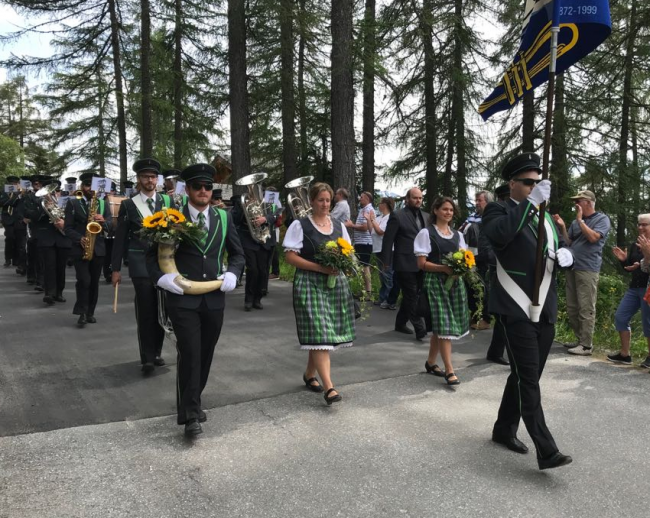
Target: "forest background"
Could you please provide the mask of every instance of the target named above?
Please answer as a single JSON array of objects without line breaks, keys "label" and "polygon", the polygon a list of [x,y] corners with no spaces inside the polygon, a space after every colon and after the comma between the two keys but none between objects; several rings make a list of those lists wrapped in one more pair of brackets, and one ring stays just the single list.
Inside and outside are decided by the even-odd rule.
[{"label": "forest background", "polygon": [[[0,64],[8,73],[0,88],[0,180],[9,174],[43,173],[58,176],[91,171],[122,181],[132,176],[129,165],[139,156],[156,156],[167,169],[224,156],[233,166],[233,180],[261,170],[270,174],[269,183],[279,186],[299,176],[312,175],[337,187],[375,192],[377,184],[421,185],[428,203],[439,194],[457,198],[463,217],[470,211],[473,192],[500,184],[499,172],[507,159],[523,150],[541,151],[544,126],[545,88],[527,93],[522,104],[483,123],[477,112],[478,105],[490,93],[518,48],[524,0],[96,0],[0,0],[0,6],[12,8],[21,18],[21,25],[0,35],[5,52]],[[626,246],[635,239],[636,215],[650,211],[648,199],[650,3],[642,0],[610,0],[613,34],[598,49],[557,79],[550,174],[554,187],[550,210],[572,221],[570,194],[586,188],[597,194],[597,208],[612,218],[611,244]],[[603,272],[621,284],[606,282],[610,301],[626,284],[608,248]],[[26,38],[49,38],[50,52],[10,52]]]}]

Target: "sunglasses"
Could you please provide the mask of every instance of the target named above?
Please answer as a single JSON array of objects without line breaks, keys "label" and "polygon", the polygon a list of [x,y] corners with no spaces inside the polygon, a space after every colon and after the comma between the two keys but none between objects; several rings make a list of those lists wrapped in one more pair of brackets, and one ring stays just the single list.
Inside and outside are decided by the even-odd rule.
[{"label": "sunglasses", "polygon": [[198,191],[202,189],[206,190],[207,191],[212,191],[213,187],[211,183],[195,182],[191,182],[190,184],[189,182],[189,187],[193,190]]},{"label": "sunglasses", "polygon": [[532,186],[537,184],[541,182],[541,180],[539,179],[534,179],[526,178],[522,179],[518,178],[517,179],[513,179],[514,181],[519,182],[526,186]]}]

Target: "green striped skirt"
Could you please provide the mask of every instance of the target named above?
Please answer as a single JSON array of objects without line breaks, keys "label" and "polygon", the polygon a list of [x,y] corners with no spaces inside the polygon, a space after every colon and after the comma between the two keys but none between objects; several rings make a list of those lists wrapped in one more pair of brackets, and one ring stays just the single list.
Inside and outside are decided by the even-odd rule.
[{"label": "green striped skirt", "polygon": [[296,320],[298,337],[302,350],[335,350],[341,347],[350,347],[355,338],[354,303],[348,280],[344,275],[339,274],[335,288],[327,288],[327,276],[316,272],[296,269],[293,286],[293,303]]},{"label": "green striped skirt", "polygon": [[431,314],[432,332],[440,338],[455,340],[467,335],[469,331],[469,311],[467,294],[464,281],[458,278],[449,291],[443,286],[448,276],[445,274],[425,272],[423,289],[428,298]]}]

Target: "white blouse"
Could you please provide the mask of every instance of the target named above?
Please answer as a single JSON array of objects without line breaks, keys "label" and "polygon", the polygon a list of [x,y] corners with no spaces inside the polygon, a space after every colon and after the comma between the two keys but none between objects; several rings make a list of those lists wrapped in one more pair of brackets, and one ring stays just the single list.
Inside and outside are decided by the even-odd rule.
[{"label": "white blouse", "polygon": [[[282,245],[285,251],[292,251],[296,253],[300,253],[303,246],[303,230],[299,220],[294,220],[293,222],[287,230]],[[331,228],[332,230],[328,233],[324,232],[319,226],[315,224],[311,216],[309,218],[318,232],[327,236],[331,235],[333,231],[333,222]],[[342,238],[350,242],[351,242],[349,234],[346,227],[341,224],[342,230]]]},{"label": "white blouse", "polygon": [[[428,229],[424,228],[417,235],[414,242],[414,254],[417,256],[428,256],[431,252],[431,248],[430,237]],[[459,233],[459,248],[466,249],[467,246],[462,233]],[[441,233],[435,225],[434,227],[442,239],[452,239],[454,235],[453,231],[449,236]]]}]

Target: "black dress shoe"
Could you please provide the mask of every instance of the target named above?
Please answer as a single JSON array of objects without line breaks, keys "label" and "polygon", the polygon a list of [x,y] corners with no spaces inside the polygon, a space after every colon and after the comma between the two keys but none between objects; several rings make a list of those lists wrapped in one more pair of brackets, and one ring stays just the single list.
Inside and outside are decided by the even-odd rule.
[{"label": "black dress shoe", "polygon": [[58,295],[52,298],[56,302],[65,303],[66,301],[66,299],[60,295]]},{"label": "black dress shoe", "polygon": [[30,285],[34,285],[35,284],[35,280],[31,279],[27,279],[26,282],[26,283]]},{"label": "black dress shoe", "polygon": [[395,326],[395,331],[406,334],[414,334],[414,331],[404,325],[405,326]]},{"label": "black dress shoe", "polygon": [[246,302],[244,306],[244,309],[246,312],[250,312],[252,308],[252,303]]},{"label": "black dress shoe", "polygon": [[97,322],[96,318],[92,315],[88,315],[87,318],[87,322],[91,324],[93,324]]},{"label": "black dress shoe", "polygon": [[427,336],[427,332],[425,331],[421,332],[417,332],[416,335],[416,339],[420,341],[423,341],[426,336]]},{"label": "black dress shoe", "polygon": [[26,270],[19,268],[16,269],[16,274],[20,275],[21,276],[25,276],[26,274]]},{"label": "black dress shoe", "polygon": [[261,310],[263,309],[263,305],[262,305],[261,301],[254,301],[252,305],[252,307],[256,309]]},{"label": "black dress shoe", "polygon": [[11,267],[11,263],[9,262],[5,262],[3,265],[4,268],[8,268]]},{"label": "black dress shoe", "polygon": [[529,451],[526,445],[516,437],[504,437],[493,434],[492,439],[493,442],[500,444],[504,446],[510,450],[521,454],[525,454]]},{"label": "black dress shoe", "polygon": [[81,316],[80,314],[78,321],[77,320],[77,325],[80,327],[84,327],[88,322],[86,316],[87,315],[82,314]]},{"label": "black dress shoe", "polygon": [[200,411],[199,409],[199,417],[198,419],[199,423],[203,423],[207,421],[207,416],[205,412],[201,409]]},{"label": "black dress shoe", "polygon": [[52,297],[47,295],[43,297],[43,302],[50,306],[54,305],[55,303],[55,299]]},{"label": "black dress shoe", "polygon": [[342,400],[342,396],[338,393],[332,396],[329,396],[330,393],[336,391],[336,389],[332,387],[332,388],[327,391],[324,395],[324,398],[328,406],[329,406],[336,402],[340,402]]},{"label": "black dress shoe", "polygon": [[540,470],[549,469],[555,468],[567,465],[573,462],[571,456],[561,454],[559,451],[549,457],[545,458],[538,458],[538,465]]},{"label": "black dress shoe", "polygon": [[307,378],[305,374],[303,374],[303,380],[307,388],[313,392],[317,393],[321,393],[325,390],[324,389],[320,384],[315,385],[313,384],[314,382],[318,383],[317,377]]},{"label": "black dress shoe", "polygon": [[154,365],[158,367],[165,366],[166,364],[165,360],[160,356],[157,356],[154,360]]},{"label": "black dress shoe", "polygon": [[491,362],[496,363],[502,365],[508,366],[510,365],[509,360],[503,357],[489,357],[489,355],[486,359]]},{"label": "black dress shoe", "polygon": [[153,363],[149,362],[142,364],[141,370],[143,373],[144,374],[149,374],[153,372],[155,368]]},{"label": "black dress shoe", "polygon": [[185,425],[184,433],[186,437],[195,437],[199,435],[203,432],[201,425],[198,420],[199,419],[194,418],[189,420]]},{"label": "black dress shoe", "polygon": [[44,291],[44,288],[40,285],[36,284],[36,286],[34,288],[35,291],[42,292]]}]

